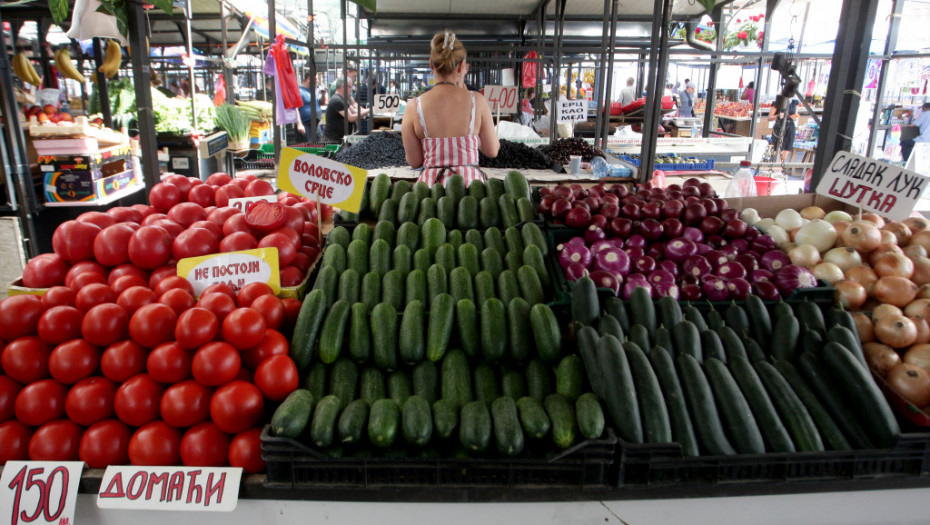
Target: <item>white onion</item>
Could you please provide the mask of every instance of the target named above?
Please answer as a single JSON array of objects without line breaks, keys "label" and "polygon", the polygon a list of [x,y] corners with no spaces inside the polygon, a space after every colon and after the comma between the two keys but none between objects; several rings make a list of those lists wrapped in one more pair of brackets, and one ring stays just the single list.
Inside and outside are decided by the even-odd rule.
[{"label": "white onion", "polygon": [[756,209],[750,208],[745,208],[740,214],[740,218],[745,222],[750,225],[755,225],[761,218],[759,214]]},{"label": "white onion", "polygon": [[822,253],[832,248],[836,241],[838,235],[832,224],[824,220],[815,219],[802,226],[795,236],[795,242],[799,244],[808,244],[814,246],[818,251]]},{"label": "white onion", "polygon": [[789,233],[783,228],[775,224],[774,224],[767,228],[766,233],[772,237],[778,247],[784,250],[783,247],[792,242]]},{"label": "white onion", "polygon": [[861,257],[857,251],[848,247],[837,247],[826,252],[823,256],[823,261],[835,264],[845,272],[855,266],[862,264],[862,260]]},{"label": "white onion", "polygon": [[798,211],[791,209],[784,209],[777,214],[775,218],[775,223],[786,231],[791,231],[800,228],[803,224],[803,219]]},{"label": "white onion", "polygon": [[812,268],[812,273],[819,279],[824,281],[832,285],[835,282],[844,279],[844,274],[842,269],[833,263],[825,262],[821,262]]},{"label": "white onion", "polygon": [[852,222],[853,218],[850,214],[840,210],[836,210],[828,213],[824,216],[823,220],[832,223],[837,221],[841,221]]},{"label": "white onion", "polygon": [[771,226],[775,225],[775,220],[771,218],[766,218],[760,220],[753,225],[766,232]]},{"label": "white onion", "polygon": [[788,255],[792,263],[810,269],[822,261],[819,250],[811,244],[798,244],[788,250]]},{"label": "white onion", "polygon": [[805,208],[800,211],[800,215],[806,219],[814,220],[812,219],[822,219],[825,215],[825,211],[821,208],[817,206],[810,206]]}]

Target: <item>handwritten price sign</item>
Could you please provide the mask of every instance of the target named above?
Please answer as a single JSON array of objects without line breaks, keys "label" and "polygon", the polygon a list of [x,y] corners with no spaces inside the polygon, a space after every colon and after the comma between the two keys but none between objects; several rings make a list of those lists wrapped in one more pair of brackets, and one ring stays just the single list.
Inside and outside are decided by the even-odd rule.
[{"label": "handwritten price sign", "polygon": [[0,481],[0,508],[3,512],[0,516],[0,525],[37,524],[71,525],[73,521],[80,477],[84,462],[46,462],[8,461],[4,467]]},{"label": "handwritten price sign", "polygon": [[374,115],[383,115],[395,113],[400,105],[400,97],[395,94],[375,94],[373,104]]},{"label": "handwritten price sign", "polygon": [[519,99],[517,87],[513,86],[486,85],[484,91],[486,99],[491,109],[492,113],[496,113],[498,110],[502,113],[509,114],[516,113],[519,102]]}]

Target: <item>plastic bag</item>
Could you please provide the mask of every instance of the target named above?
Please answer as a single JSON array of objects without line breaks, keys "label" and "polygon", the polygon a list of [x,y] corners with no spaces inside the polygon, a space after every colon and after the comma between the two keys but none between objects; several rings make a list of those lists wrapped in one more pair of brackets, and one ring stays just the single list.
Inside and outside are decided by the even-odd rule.
[{"label": "plastic bag", "polygon": [[278,81],[280,82],[282,98],[286,109],[295,109],[302,106],[302,99],[300,95],[299,85],[290,56],[287,50],[284,35],[278,34],[272,47],[272,52],[275,58],[276,76]]},{"label": "plastic bag", "polygon": [[545,77],[545,73],[541,69],[541,65],[537,63],[538,54],[534,51],[529,51],[524,57],[524,62],[522,66],[521,84],[524,89],[535,86],[537,77],[540,76],[544,81]]},{"label": "plastic bag", "polygon": [[98,0],[76,0],[72,16],[71,25],[67,36],[76,40],[86,40],[96,37],[117,39],[122,46],[128,46],[128,40],[118,30],[116,17],[97,11],[101,4]]}]

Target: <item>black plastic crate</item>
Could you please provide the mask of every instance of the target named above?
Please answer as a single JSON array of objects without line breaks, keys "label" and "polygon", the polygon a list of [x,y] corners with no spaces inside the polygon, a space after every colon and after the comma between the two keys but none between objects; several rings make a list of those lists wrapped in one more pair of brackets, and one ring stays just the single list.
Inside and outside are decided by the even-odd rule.
[{"label": "black plastic crate", "polygon": [[913,478],[930,476],[930,433],[902,434],[897,445],[892,449],[878,449],[808,453],[744,454],[740,455],[684,457],[678,444],[631,444],[618,441],[618,477],[616,481],[619,486],[708,485],[760,483],[791,483],[811,481],[830,481],[887,478]]},{"label": "black plastic crate", "polygon": [[338,488],[407,487],[454,487],[483,488],[494,487],[589,488],[604,489],[610,485],[610,472],[616,456],[616,437],[608,427],[604,439],[583,441],[550,459],[454,458],[390,458],[376,457],[354,458],[332,458],[295,440],[270,436],[270,426],[266,425],[261,436],[262,456],[267,465],[266,487],[287,489],[300,488],[318,488],[323,484]]}]

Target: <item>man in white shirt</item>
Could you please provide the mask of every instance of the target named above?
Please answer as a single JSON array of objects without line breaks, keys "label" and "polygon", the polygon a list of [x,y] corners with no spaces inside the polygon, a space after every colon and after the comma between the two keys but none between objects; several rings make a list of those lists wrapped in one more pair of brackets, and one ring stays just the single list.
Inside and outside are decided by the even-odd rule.
[{"label": "man in white shirt", "polygon": [[631,103],[636,99],[634,86],[635,82],[634,78],[629,77],[626,82],[626,87],[621,90],[620,99],[621,107],[625,107]]},{"label": "man in white shirt", "polygon": [[919,135],[912,139],[905,139],[901,141],[902,154],[902,158],[906,163],[916,142],[930,142],[930,102],[923,103],[921,114],[911,124],[919,128]]}]

